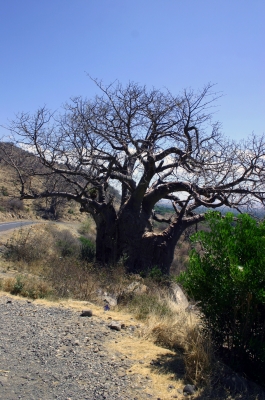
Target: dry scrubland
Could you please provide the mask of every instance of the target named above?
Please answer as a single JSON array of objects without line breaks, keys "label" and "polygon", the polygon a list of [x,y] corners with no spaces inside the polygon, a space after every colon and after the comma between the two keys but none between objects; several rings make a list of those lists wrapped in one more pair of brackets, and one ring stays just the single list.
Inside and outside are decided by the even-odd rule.
[{"label": "dry scrubland", "polygon": [[[12,221],[20,219],[36,220],[42,222],[30,228],[19,229],[11,233],[6,232],[1,234],[0,275],[0,290],[7,292],[14,296],[27,297],[43,304],[54,302],[78,309],[82,308],[83,302],[91,302],[96,313],[104,319],[106,315],[103,311],[102,302],[99,298],[99,291],[115,294],[119,300],[118,305],[110,310],[111,318],[126,321],[135,318],[140,321],[141,327],[137,332],[137,337],[122,339],[113,344],[135,361],[133,372],[148,375],[152,378],[154,389],[162,400],[171,399],[170,386],[182,389],[186,383],[196,384],[198,389],[193,398],[202,399],[265,399],[259,388],[255,387],[247,393],[230,391],[224,387],[223,378],[231,375],[231,371],[215,359],[209,336],[204,328],[204,321],[199,312],[187,312],[183,306],[175,304],[168,290],[169,280],[162,279],[155,269],[146,277],[126,275],[122,261],[111,268],[104,268],[92,262],[95,236],[95,227],[92,220],[79,212],[79,206],[72,202],[65,201],[52,204],[50,200],[19,200],[19,183],[15,174],[9,167],[1,163],[0,176],[0,221]],[[172,276],[177,275],[187,266],[191,246],[187,235],[183,236],[175,251],[175,257],[171,269]],[[126,289],[130,283],[137,281],[138,285],[145,285],[148,289],[139,293],[135,292],[127,293]],[[55,219],[64,221],[64,224],[46,222],[42,219]],[[43,185],[37,179],[34,185]],[[138,362],[143,359],[144,365]],[[183,398],[180,393],[177,398]]]},{"label": "dry scrubland", "polygon": [[[132,317],[140,321],[141,328],[137,331],[137,338],[122,340],[115,344],[136,361],[134,371],[151,376],[155,389],[163,399],[170,399],[169,385],[181,388],[187,383],[197,384],[198,390],[193,398],[204,399],[210,398],[221,399],[263,399],[261,389],[255,388],[248,394],[240,392],[232,393],[224,387],[223,378],[231,374],[230,370],[217,362],[212,351],[211,340],[204,327],[203,318],[198,311],[189,311],[174,302],[168,291],[169,281],[162,278],[154,272],[145,278],[126,275],[122,262],[112,268],[104,268],[93,263],[89,258],[93,252],[93,242],[96,230],[90,219],[79,225],[78,231],[68,225],[53,223],[40,223],[29,228],[19,229],[12,233],[2,235],[0,289],[11,294],[27,297],[41,301],[63,302],[68,306],[82,307],[78,301],[90,301],[97,313],[106,318],[99,295],[100,291],[115,294],[118,298],[118,305],[111,308],[110,314],[114,319],[125,320]],[[131,282],[136,282],[144,290],[127,293],[126,289]],[[183,240],[180,258],[185,256],[184,249],[189,245]],[[145,366],[138,364],[144,353]],[[146,361],[150,362],[150,366],[146,367]]]}]

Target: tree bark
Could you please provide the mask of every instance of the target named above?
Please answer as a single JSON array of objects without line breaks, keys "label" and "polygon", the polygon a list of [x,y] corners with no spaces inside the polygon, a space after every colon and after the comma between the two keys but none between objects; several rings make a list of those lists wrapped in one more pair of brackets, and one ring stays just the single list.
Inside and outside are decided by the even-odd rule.
[{"label": "tree bark", "polygon": [[123,257],[127,273],[133,273],[148,272],[154,267],[158,267],[163,274],[169,275],[171,266],[174,256],[175,247],[181,235],[188,225],[188,222],[181,219],[173,221],[165,231],[159,234],[153,232],[148,213],[143,210],[137,212],[130,207],[125,206],[117,217],[112,208],[106,210],[107,217],[103,218],[98,215],[94,216],[97,226],[96,249],[96,258],[99,263],[108,264],[114,264],[118,262],[121,257]]}]

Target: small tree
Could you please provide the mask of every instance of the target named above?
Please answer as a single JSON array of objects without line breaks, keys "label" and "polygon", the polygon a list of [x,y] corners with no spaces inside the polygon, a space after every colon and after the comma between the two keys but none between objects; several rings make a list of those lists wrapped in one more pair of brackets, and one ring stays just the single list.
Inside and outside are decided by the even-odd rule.
[{"label": "small tree", "polygon": [[[17,164],[15,157],[9,157],[9,162],[16,170],[21,181],[21,198],[30,199],[59,196],[79,203],[81,212],[90,213],[97,227],[96,248],[96,260],[105,263],[115,263],[120,257],[126,257],[128,271],[137,272],[157,266],[164,273],[168,273],[173,259],[175,246],[184,230],[204,219],[204,213],[195,213],[199,206],[215,209],[224,205],[231,208],[250,207],[264,203],[264,156],[265,152],[264,137],[252,137],[245,143],[234,143],[221,135],[219,124],[212,121],[212,104],[218,97],[212,90],[212,85],[208,85],[198,93],[186,90],[177,97],[167,91],[150,90],[130,82],[125,88],[120,84],[105,87],[99,82],[95,82],[102,93],[91,100],[75,98],[66,106],[63,114],[50,113],[46,108],[39,109],[35,115],[22,114],[12,123],[11,131],[20,137],[24,147],[34,153],[36,157]],[[174,208],[169,218],[157,216],[153,208],[161,200],[171,201]],[[47,185],[45,190],[40,191],[31,178],[45,175],[52,180],[52,185]],[[168,224],[160,234],[153,231],[153,220]],[[109,186],[114,186],[120,193],[120,198],[115,200],[108,190]]]},{"label": "small tree", "polygon": [[200,302],[200,306],[208,321],[213,334],[213,338],[218,348],[225,357],[237,368],[260,380],[265,378],[265,222],[258,223],[247,214],[241,214],[236,221],[232,213],[228,213],[223,219],[218,212],[213,212],[206,215],[211,231],[200,231],[193,235],[193,242],[198,243],[201,247],[192,251],[188,270],[180,275],[180,280],[191,297]]}]

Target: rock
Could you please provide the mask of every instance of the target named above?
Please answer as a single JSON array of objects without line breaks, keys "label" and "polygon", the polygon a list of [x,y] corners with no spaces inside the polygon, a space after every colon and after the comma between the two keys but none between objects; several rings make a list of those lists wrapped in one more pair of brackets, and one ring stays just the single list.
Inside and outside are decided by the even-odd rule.
[{"label": "rock", "polygon": [[124,293],[132,293],[143,294],[147,292],[147,286],[143,284],[138,281],[135,281],[133,282],[125,288]]},{"label": "rock", "polygon": [[81,314],[79,315],[82,317],[92,317],[93,313],[92,314],[92,310],[83,310]]},{"label": "rock", "polygon": [[12,301],[11,300],[7,300],[6,304],[12,304]]},{"label": "rock", "polygon": [[110,294],[102,296],[102,299],[108,303],[109,305],[115,307],[113,306],[117,306],[117,297],[115,295],[111,295]]},{"label": "rock", "polygon": [[112,321],[108,326],[110,329],[118,331],[121,331],[122,328],[122,324],[121,323],[116,321]]},{"label": "rock", "polygon": [[187,308],[189,306],[189,302],[186,296],[180,286],[176,283],[172,283],[170,287],[169,291],[173,299],[177,304],[181,305],[185,308]]},{"label": "rock", "polygon": [[5,376],[0,376],[0,386],[4,386],[4,385],[8,384],[8,378]]},{"label": "rock", "polygon": [[191,395],[195,394],[196,389],[195,385],[187,384],[183,389],[183,394]]}]

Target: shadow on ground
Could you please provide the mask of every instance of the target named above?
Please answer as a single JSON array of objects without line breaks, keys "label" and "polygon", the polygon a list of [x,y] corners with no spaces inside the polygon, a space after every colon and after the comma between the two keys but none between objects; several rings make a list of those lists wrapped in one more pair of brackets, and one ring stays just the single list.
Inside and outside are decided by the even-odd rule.
[{"label": "shadow on ground", "polygon": [[[215,367],[215,371],[213,371],[210,381],[203,387],[199,387],[195,396],[187,396],[187,398],[193,398],[197,400],[256,400],[265,400],[265,392],[263,388],[245,379],[237,374],[228,367],[220,363],[216,363]],[[171,352],[167,354],[161,355],[151,362],[151,371],[160,374],[171,374],[174,380],[172,381],[182,379],[186,384],[191,383],[185,376],[185,367],[181,353],[172,354]]]}]

